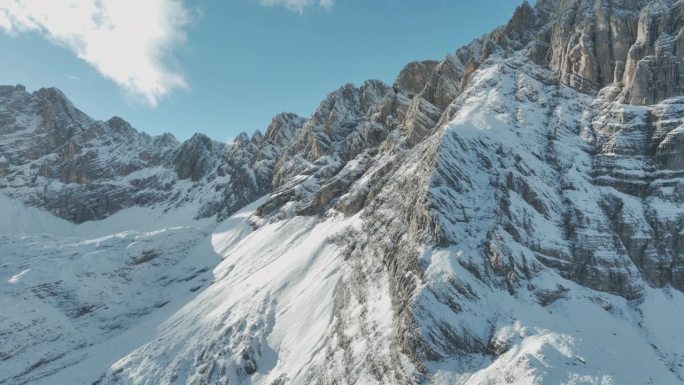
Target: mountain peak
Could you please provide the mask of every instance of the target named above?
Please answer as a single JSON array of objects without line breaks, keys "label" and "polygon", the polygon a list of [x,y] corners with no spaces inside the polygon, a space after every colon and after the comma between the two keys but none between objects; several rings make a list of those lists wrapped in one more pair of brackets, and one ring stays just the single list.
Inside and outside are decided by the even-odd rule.
[{"label": "mountain peak", "polygon": [[512,17],[506,26],[507,33],[514,36],[514,38],[523,39],[526,34],[534,31],[536,24],[536,13],[533,7],[525,0],[521,5],[517,7]]},{"label": "mountain peak", "polygon": [[[377,81],[345,85],[329,94],[308,119],[287,113],[275,116],[264,133],[239,134],[231,145],[197,134],[181,144],[170,135],[154,137],[137,133],[120,117],[101,123],[57,103],[61,95],[47,90],[31,94],[0,86],[17,97],[0,97],[0,212],[0,248],[3,252],[0,299],[7,303],[0,325],[3,342],[1,382],[122,385],[134,383],[253,384],[535,384],[681,384],[684,376],[684,333],[675,320],[684,318],[684,106],[681,76],[684,1],[598,0],[539,0],[534,8],[523,2],[507,24],[437,61],[409,62],[391,87]],[[44,209],[68,221],[57,219],[37,209]]]},{"label": "mountain peak", "polygon": [[16,92],[26,92],[26,90],[25,86],[21,85],[15,85],[17,86],[9,85],[0,85],[0,95],[10,95]]}]

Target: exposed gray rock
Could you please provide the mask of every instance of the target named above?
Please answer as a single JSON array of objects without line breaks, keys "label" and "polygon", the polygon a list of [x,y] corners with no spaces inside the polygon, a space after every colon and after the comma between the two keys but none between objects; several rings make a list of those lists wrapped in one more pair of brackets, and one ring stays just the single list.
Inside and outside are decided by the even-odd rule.
[{"label": "exposed gray rock", "polygon": [[[264,134],[241,134],[228,146],[198,135],[181,144],[168,135],[154,138],[138,133],[120,118],[96,123],[77,110],[56,90],[41,90],[29,95],[22,87],[0,86],[0,185],[2,192],[76,222],[100,218],[134,205],[163,205],[167,210],[196,203],[199,217],[227,218],[241,207],[263,196],[249,223],[255,228],[298,216],[358,218],[361,224],[338,235],[334,241],[342,250],[344,272],[335,292],[335,314],[321,352],[335,364],[311,365],[304,374],[309,383],[354,383],[360,367],[377,384],[435,382],[435,373],[446,367],[466,373],[507,353],[511,343],[493,332],[507,316],[507,302],[543,307],[546,314],[565,301],[578,300],[577,287],[592,293],[590,302],[611,313],[615,303],[636,304],[651,287],[684,291],[684,104],[681,67],[684,2],[671,0],[539,0],[534,7],[524,2],[508,23],[438,61],[413,62],[403,68],[393,86],[370,80],[358,87],[348,84],[329,94],[308,120],[288,113],[276,116]],[[208,345],[199,358],[198,383],[215,383],[228,370],[242,380],[260,371],[259,357],[267,342],[233,338],[225,331],[226,349]],[[391,302],[391,327],[373,321],[373,295],[379,292]],[[353,345],[358,343],[374,354],[355,356]],[[239,324],[244,329],[265,327],[252,319]],[[388,327],[391,343],[376,338]],[[115,372],[104,383],[122,383]],[[680,359],[658,352],[663,361]],[[205,358],[219,350],[221,359]],[[276,380],[286,384],[289,375]],[[681,379],[684,373],[670,370]]]},{"label": "exposed gray rock", "polygon": [[684,71],[680,63],[684,57],[684,4],[680,1],[666,1],[664,2],[653,2],[643,8],[640,14],[636,40],[630,48],[627,56],[625,73],[623,79],[626,90],[626,100],[633,104],[642,105],[648,105],[672,96],[684,94]]},{"label": "exposed gray rock", "polygon": [[[178,150],[173,160],[173,164],[176,172],[181,179],[190,179],[194,182],[198,181],[216,166],[216,162],[222,151],[222,146],[214,143],[211,139],[204,135],[200,134],[196,134],[187,141],[182,144]],[[240,145],[238,137],[237,145]]]},{"label": "exposed gray rock", "polygon": [[0,90],[0,155],[0,174],[4,193],[31,205],[44,208],[63,218],[79,223],[104,218],[123,209],[134,206],[164,205],[171,208],[194,201],[199,205],[198,217],[226,216],[268,191],[280,155],[304,120],[292,114],[284,114],[275,118],[265,137],[257,133],[253,137],[237,138],[233,146],[216,142],[199,133],[181,144],[170,134],[152,137],[137,131],[121,118],[115,117],[105,122],[94,121],[72,105],[61,92],[55,89],[42,89],[29,94],[23,87],[3,86]]},{"label": "exposed gray rock", "polygon": [[411,96],[422,92],[439,63],[435,61],[424,61],[422,62],[413,62],[408,64],[399,74],[395,83],[395,87],[405,92]]}]

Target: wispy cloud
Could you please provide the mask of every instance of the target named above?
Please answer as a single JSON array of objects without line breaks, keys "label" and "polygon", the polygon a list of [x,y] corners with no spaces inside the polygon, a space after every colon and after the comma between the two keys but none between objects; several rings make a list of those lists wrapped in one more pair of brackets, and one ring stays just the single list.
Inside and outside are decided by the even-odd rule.
[{"label": "wispy cloud", "polygon": [[172,50],[186,42],[185,27],[189,21],[189,14],[181,0],[0,0],[0,29],[11,34],[29,32],[40,33],[52,42],[67,48],[131,94],[140,98],[153,107],[157,105],[160,99],[174,90],[188,88],[183,76],[174,65]]},{"label": "wispy cloud", "polygon": [[334,0],[260,0],[262,4],[269,6],[283,6],[291,10],[299,13],[303,13],[306,8],[313,7],[320,7],[326,9],[331,9],[334,3]]}]

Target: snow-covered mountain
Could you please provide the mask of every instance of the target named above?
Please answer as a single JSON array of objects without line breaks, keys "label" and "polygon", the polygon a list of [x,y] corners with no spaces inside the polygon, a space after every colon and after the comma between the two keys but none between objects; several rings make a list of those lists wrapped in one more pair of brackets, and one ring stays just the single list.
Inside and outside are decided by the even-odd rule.
[{"label": "snow-covered mountain", "polygon": [[0,358],[0,384],[490,384],[684,384],[684,101],[684,0],[538,0],[535,6],[521,5],[508,23],[440,60],[407,64],[392,86],[369,80],[359,87],[346,85],[328,96],[310,118],[279,114],[264,134],[242,135],[227,145],[198,134],[182,144],[169,135],[151,137],[138,132],[120,118],[98,123],[76,109],[57,89],[44,89],[29,94],[21,85],[0,87]]}]

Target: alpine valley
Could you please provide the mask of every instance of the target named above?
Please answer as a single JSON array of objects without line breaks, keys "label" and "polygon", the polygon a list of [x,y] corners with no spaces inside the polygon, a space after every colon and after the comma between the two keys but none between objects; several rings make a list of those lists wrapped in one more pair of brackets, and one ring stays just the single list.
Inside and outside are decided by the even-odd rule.
[{"label": "alpine valley", "polygon": [[76,108],[58,89],[48,88],[29,93],[23,86],[0,86],[0,384],[89,385],[215,384],[294,385],[306,384],[613,385],[683,385],[684,379],[684,0],[541,0],[520,5],[508,23],[438,61],[412,62],[405,67],[391,86],[372,79],[357,87],[348,83],[330,94],[309,118],[284,113],[275,117],[264,133],[242,134],[228,145],[199,134],[180,144],[171,134],[153,137],[136,130],[119,117],[97,122]]}]

